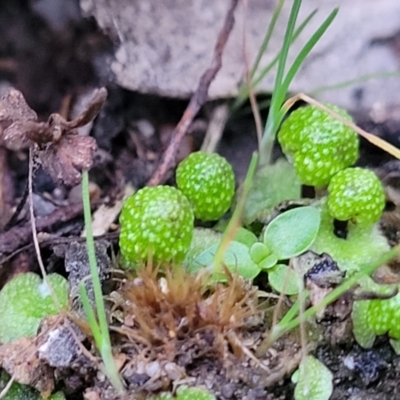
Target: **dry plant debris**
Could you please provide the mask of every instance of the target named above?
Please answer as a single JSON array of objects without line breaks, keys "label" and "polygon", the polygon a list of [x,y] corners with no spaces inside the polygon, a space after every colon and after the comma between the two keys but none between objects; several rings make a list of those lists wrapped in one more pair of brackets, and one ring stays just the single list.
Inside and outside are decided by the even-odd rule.
[{"label": "dry plant debris", "polygon": [[78,136],[77,128],[84,126],[95,118],[106,100],[107,90],[102,88],[95,91],[91,100],[84,111],[77,117],[70,121],[65,120],[61,115],[56,113],[51,115],[46,122],[38,122],[36,113],[28,105],[20,92],[12,88],[0,100],[0,144],[9,149],[15,151],[24,149],[35,144],[36,154],[45,171],[53,178],[56,183],[72,186],[77,185],[80,181],[80,172],[92,166],[94,153],[97,146],[94,138],[87,136]]}]

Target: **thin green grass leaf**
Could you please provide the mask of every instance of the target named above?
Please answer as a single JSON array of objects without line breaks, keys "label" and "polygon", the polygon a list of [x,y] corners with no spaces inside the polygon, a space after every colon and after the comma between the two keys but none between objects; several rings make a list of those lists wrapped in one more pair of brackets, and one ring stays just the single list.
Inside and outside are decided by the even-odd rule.
[{"label": "thin green grass leaf", "polygon": [[400,77],[400,71],[386,71],[388,72],[383,72],[368,74],[361,76],[357,78],[347,80],[334,84],[323,86],[318,87],[309,91],[308,94],[312,97],[325,92],[334,90],[338,90],[352,86],[357,84],[366,82],[370,80],[379,79],[389,78],[394,77]]},{"label": "thin green grass leaf", "polygon": [[81,298],[97,345],[103,360],[106,374],[111,383],[116,390],[121,393],[125,391],[123,384],[119,375],[118,370],[113,357],[109,332],[100,279],[98,272],[94,241],[92,227],[92,222],[89,191],[89,180],[88,171],[82,171],[82,196],[86,234],[86,240],[89,263],[94,292],[97,315],[99,323],[97,323],[87,295],[86,290],[80,289]]},{"label": "thin green grass leaf", "polygon": [[306,310],[302,316],[298,316],[290,321],[285,320],[285,324],[283,326],[282,321],[272,329],[271,336],[276,340],[283,335],[296,327],[336,300],[343,294],[355,285],[365,276],[369,275],[380,266],[388,262],[397,256],[400,251],[400,246],[396,246],[377,260],[377,261],[368,265],[361,271],[353,275],[339,286],[322,299],[322,301]]},{"label": "thin green grass leaf", "polygon": [[[262,70],[260,72],[258,76],[253,82],[253,86],[254,86],[258,85],[265,76],[271,71],[274,66],[279,60],[281,52],[279,52],[273,60]],[[317,10],[312,11],[307,17],[299,26],[295,31],[291,40],[290,45],[292,45],[296,40],[311,20],[315,15],[317,11]]]},{"label": "thin green grass leaf", "polygon": [[224,255],[230,243],[234,238],[238,229],[242,223],[242,219],[247,198],[250,192],[253,182],[257,167],[258,161],[258,153],[253,153],[247,173],[246,177],[243,184],[243,190],[227,227],[224,233],[214,258],[214,272],[219,271],[221,267]]},{"label": "thin green grass leaf", "polygon": [[306,43],[294,61],[288,72],[285,77],[284,81],[282,83],[281,90],[279,94],[278,101],[279,105],[283,103],[287,92],[292,81],[301,66],[306,58],[314,47],[324,34],[331,24],[335,18],[338,12],[338,8],[335,8]]},{"label": "thin green grass leaf", "polygon": [[282,91],[281,87],[283,82],[285,69],[292,38],[301,4],[301,0],[294,0],[286,29],[282,47],[281,51],[279,55],[279,60],[272,98],[270,111],[267,119],[271,121],[272,126],[274,126],[273,120],[277,110],[279,110],[280,106],[277,102],[278,99],[282,98]]},{"label": "thin green grass leaf", "polygon": [[[254,89],[256,87],[274,67],[280,59],[281,50],[278,53],[269,64],[268,64],[259,72],[258,76],[253,79],[252,80],[252,85]],[[244,102],[249,96],[249,90],[247,84],[243,84],[240,89],[236,100],[233,107],[233,110],[237,110]],[[299,26],[294,32],[293,36],[291,40],[290,45],[292,45],[297,39],[304,29],[315,15],[317,11],[316,9],[307,16],[307,17]],[[270,100],[268,100],[268,103],[263,105],[259,104],[259,109],[266,108],[270,105]],[[252,74],[252,78],[256,71],[253,66],[252,72],[254,70],[254,74]]]},{"label": "thin green grass leaf", "polygon": [[86,240],[91,276],[93,283],[94,294],[100,329],[103,335],[108,336],[108,327],[102,293],[100,280],[98,272],[97,263],[95,252],[95,247],[92,228],[92,223],[89,190],[89,181],[88,172],[84,171],[82,174],[82,196],[84,212],[84,218],[86,234]]},{"label": "thin green grass leaf", "polygon": [[255,61],[252,69],[249,75],[253,78],[258,68],[260,62],[263,55],[266,51],[275,28],[278,19],[281,13],[285,0],[280,0],[278,4],[277,4],[275,8],[269,25],[265,36],[259,50]]},{"label": "thin green grass leaf", "polygon": [[274,137],[278,126],[276,119],[282,104],[277,101],[281,98],[285,98],[286,92],[282,92],[282,82],[292,38],[301,4],[301,0],[294,0],[286,29],[281,51],[279,55],[279,60],[270,107],[263,135],[260,154],[260,161],[261,165],[269,164],[271,156]]},{"label": "thin green grass leaf", "polygon": [[87,293],[86,288],[82,282],[79,285],[79,290],[82,304],[90,327],[97,346],[100,348],[102,341],[102,335],[93,310],[90,303]]}]

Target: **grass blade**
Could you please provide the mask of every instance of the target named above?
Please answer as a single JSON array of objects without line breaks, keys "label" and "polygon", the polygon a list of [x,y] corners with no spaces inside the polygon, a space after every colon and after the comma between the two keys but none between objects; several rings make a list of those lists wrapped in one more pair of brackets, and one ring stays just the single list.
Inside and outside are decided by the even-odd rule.
[{"label": "grass blade", "polygon": [[105,373],[113,386],[119,393],[123,393],[125,390],[112,354],[112,350],[101,285],[100,278],[98,272],[94,241],[92,229],[91,210],[89,192],[89,182],[88,171],[82,171],[82,195],[85,227],[86,231],[86,240],[89,263],[94,292],[97,315],[99,323],[97,323],[94,313],[89,301],[85,287],[81,283],[80,290],[81,298],[95,341],[103,360]]},{"label": "grass blade", "polygon": [[219,271],[221,267],[224,254],[225,254],[226,250],[230,243],[234,238],[238,228],[242,225],[242,218],[246,200],[251,189],[258,162],[258,153],[253,153],[245,179],[243,185],[243,190],[240,196],[232,216],[226,228],[214,258],[214,272]]},{"label": "grass blade", "polygon": [[[279,61],[280,53],[280,51],[273,60],[262,70],[258,76],[253,82],[253,86],[254,86],[258,85],[265,76],[271,71],[275,64]],[[295,31],[291,40],[290,45],[292,45],[303,31],[308,24],[315,15],[317,11],[317,10],[312,11],[308,16]]]},{"label": "grass blade", "polygon": [[304,46],[294,61],[287,74],[282,84],[281,91],[279,94],[278,103],[282,104],[284,100],[289,87],[293,79],[306,58],[309,54],[316,44],[321,38],[333,21],[336,16],[338,12],[338,8],[335,8],[329,15],[312,36]]},{"label": "grass blade", "polygon": [[257,56],[250,74],[252,78],[255,74],[257,70],[262,57],[266,50],[268,46],[276,25],[276,23],[282,10],[285,0],[280,0],[276,7],[275,8],[269,25],[266,34],[259,50]]},{"label": "grass blade", "polygon": [[286,92],[283,92],[281,87],[288,55],[299,11],[301,4],[301,0],[294,0],[287,25],[281,51],[279,55],[279,59],[278,68],[271,100],[271,104],[268,115],[266,125],[264,131],[260,154],[260,164],[268,164],[270,160],[275,132],[277,124],[276,120],[281,104],[277,100],[285,97]]},{"label": "grass blade", "polygon": [[84,218],[86,234],[86,240],[91,276],[93,283],[95,301],[100,330],[104,336],[108,336],[108,327],[104,305],[101,284],[98,272],[96,256],[95,255],[95,249],[94,240],[92,232],[92,226],[90,202],[89,189],[89,183],[88,172],[84,171],[82,174],[82,196],[84,212]]},{"label": "grass blade", "polygon": [[[279,51],[278,53],[269,64],[264,67],[259,73],[257,77],[252,80],[252,86],[256,87],[265,77],[273,68],[279,60],[281,52]],[[316,9],[307,16],[307,17],[299,26],[294,32],[290,44],[291,45],[294,43],[305,28],[315,15],[317,11]],[[233,109],[234,110],[238,109],[249,96],[249,92],[248,85],[243,84],[239,91],[237,98],[234,104]],[[252,71],[256,72],[255,68],[253,67]]]},{"label": "grass blade", "polygon": [[95,341],[97,346],[102,342],[101,332],[91,305],[87,293],[86,288],[82,282],[79,285],[79,291],[81,299],[82,304],[89,324]]}]

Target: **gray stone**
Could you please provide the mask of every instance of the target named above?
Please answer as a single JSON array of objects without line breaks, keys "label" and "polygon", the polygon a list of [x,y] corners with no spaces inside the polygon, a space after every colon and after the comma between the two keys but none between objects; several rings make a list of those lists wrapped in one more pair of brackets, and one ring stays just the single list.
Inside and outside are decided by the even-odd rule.
[{"label": "gray stone", "polygon": [[[202,72],[208,67],[212,58],[214,44],[230,2],[226,1],[201,0],[79,0],[85,15],[94,15],[100,25],[117,43],[114,60],[110,63],[116,82],[125,88],[146,93],[186,98],[195,90]],[[311,34],[335,6],[340,6],[339,14],[324,37],[316,47],[291,86],[292,93],[303,91],[310,93],[319,88],[340,83],[367,75],[397,70],[399,59],[399,44],[396,51],[396,34],[399,27],[400,1],[396,0],[308,0],[303,1],[299,21],[303,20],[313,9],[320,8],[317,14],[291,50],[292,59]],[[317,98],[353,109],[372,106],[380,102],[391,104],[399,104],[400,77],[381,78],[356,83],[343,89],[320,92]],[[223,67],[210,88],[210,98],[235,97],[244,72],[243,41],[244,15],[243,2],[241,2],[236,14],[236,23],[223,58]],[[250,64],[255,57],[269,23],[276,1],[250,0],[245,27],[247,47],[246,51]],[[279,21],[268,52],[260,64],[265,65],[274,57],[280,47],[292,1],[286,1],[282,15]],[[271,92],[273,85],[273,74],[262,81],[259,91]]]}]

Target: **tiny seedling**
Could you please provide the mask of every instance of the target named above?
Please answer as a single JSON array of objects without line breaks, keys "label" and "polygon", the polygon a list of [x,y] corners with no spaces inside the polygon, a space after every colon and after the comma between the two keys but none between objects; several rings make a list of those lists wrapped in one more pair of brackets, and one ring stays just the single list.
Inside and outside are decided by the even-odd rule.
[{"label": "tiny seedling", "polygon": [[260,269],[268,272],[268,279],[271,286],[280,293],[291,295],[298,293],[299,288],[295,271],[284,264],[278,264],[278,260],[287,260],[300,254],[308,250],[317,236],[320,224],[320,211],[314,207],[309,206],[305,207],[301,207],[286,211],[274,219],[267,225],[262,238],[262,242],[258,242],[253,245],[250,250],[250,254],[254,262],[256,262]]}]

